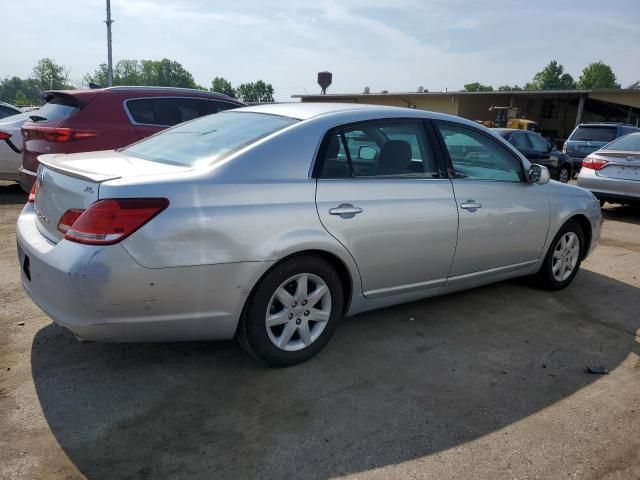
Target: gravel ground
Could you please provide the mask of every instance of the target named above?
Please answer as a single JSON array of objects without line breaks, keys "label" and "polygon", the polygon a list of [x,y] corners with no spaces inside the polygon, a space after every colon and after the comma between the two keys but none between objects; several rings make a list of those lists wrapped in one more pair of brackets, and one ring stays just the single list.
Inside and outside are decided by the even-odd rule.
[{"label": "gravel ground", "polygon": [[[61,479],[330,478],[386,479],[390,478],[479,479],[563,478],[640,479],[640,260],[640,212],[617,206],[606,206],[602,242],[569,288],[555,294],[534,289],[523,281],[513,281],[361,315],[343,321],[328,348],[311,362],[288,369],[270,370],[255,363],[232,342],[161,344],[118,344],[78,343],[68,331],[54,325],[22,292],[15,250],[14,222],[26,198],[15,185],[0,185],[0,479]],[[612,370],[607,376],[584,373],[587,364]]]}]

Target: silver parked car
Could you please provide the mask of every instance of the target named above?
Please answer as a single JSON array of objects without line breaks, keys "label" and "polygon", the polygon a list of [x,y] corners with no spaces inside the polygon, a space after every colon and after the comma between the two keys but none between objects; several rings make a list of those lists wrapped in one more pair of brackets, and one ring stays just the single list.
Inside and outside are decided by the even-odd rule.
[{"label": "silver parked car", "polygon": [[580,173],[577,180],[578,185],[591,191],[603,204],[607,201],[614,203],[633,203],[640,204],[640,132],[628,134],[615,140],[584,159]]},{"label": "silver parked car", "polygon": [[327,343],[341,317],[524,275],[535,275],[544,288],[561,289],[571,282],[600,237],[601,207],[590,191],[549,180],[547,168],[533,165],[506,141],[475,123],[456,117],[417,110],[349,104],[306,103],[265,105],[242,108],[182,124],[121,150],[67,155],[43,155],[33,194],[17,221],[17,235],[23,285],[37,304],[56,322],[85,339],[108,341],[153,341],[227,339],[236,336],[250,353],[272,365],[290,365],[309,359]]}]

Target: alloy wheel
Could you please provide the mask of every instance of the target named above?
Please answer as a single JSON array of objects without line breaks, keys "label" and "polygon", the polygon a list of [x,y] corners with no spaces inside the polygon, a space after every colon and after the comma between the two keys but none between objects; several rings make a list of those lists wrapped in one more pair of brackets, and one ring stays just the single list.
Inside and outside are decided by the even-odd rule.
[{"label": "alloy wheel", "polygon": [[281,284],[276,290],[269,301],[265,317],[265,324],[270,341],[277,347],[286,351],[297,351],[307,347],[319,338],[326,326],[331,314],[332,303],[330,290],[325,281],[318,276],[310,273],[302,273],[291,277]]},{"label": "alloy wheel", "polygon": [[580,241],[576,232],[566,232],[559,240],[556,245],[554,250],[552,262],[552,274],[557,281],[562,282],[569,278],[577,266],[580,252]]},{"label": "alloy wheel", "polygon": [[559,173],[558,176],[558,181],[562,182],[563,183],[567,183],[569,180],[569,172],[567,168],[562,168]]}]

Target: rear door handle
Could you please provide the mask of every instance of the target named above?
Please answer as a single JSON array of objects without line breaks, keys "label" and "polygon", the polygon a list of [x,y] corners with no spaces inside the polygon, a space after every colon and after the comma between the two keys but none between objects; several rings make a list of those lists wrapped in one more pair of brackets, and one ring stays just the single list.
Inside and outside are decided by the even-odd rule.
[{"label": "rear door handle", "polygon": [[474,200],[469,200],[465,202],[461,204],[460,203],[460,208],[468,210],[472,212],[478,210],[476,209],[482,208],[482,204]]},{"label": "rear door handle", "polygon": [[343,203],[336,207],[329,209],[329,214],[334,215],[338,215],[344,218],[351,218],[357,214],[362,213],[363,209],[347,203]]}]

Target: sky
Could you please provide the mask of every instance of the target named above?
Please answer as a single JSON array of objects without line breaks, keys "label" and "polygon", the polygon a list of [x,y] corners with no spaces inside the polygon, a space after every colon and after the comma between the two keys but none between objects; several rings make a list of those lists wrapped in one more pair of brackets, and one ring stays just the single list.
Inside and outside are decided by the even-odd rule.
[{"label": "sky", "polygon": [[[610,65],[623,87],[640,79],[640,0],[525,1],[505,0],[477,1],[445,0],[343,0],[339,1],[247,0],[112,0],[114,63],[121,59],[175,59],[193,74],[197,83],[208,88],[214,76],[223,76],[235,85],[261,79],[273,85],[277,101],[289,101],[292,94],[319,93],[317,71],[330,70],[334,80],[327,93],[360,93],[367,85],[372,91],[415,91],[421,86],[431,91],[457,90],[474,81],[495,86],[526,83],[552,59],[557,59],[576,80],[587,63],[600,60]],[[106,59],[105,0],[0,0],[3,45],[0,54],[0,77],[13,76],[28,77],[39,58],[50,57],[67,68],[74,85]]]}]

